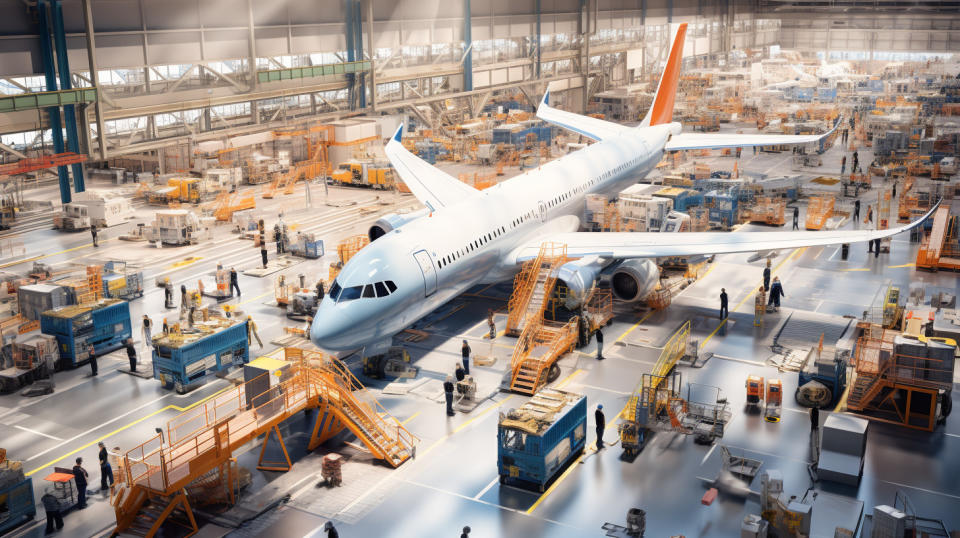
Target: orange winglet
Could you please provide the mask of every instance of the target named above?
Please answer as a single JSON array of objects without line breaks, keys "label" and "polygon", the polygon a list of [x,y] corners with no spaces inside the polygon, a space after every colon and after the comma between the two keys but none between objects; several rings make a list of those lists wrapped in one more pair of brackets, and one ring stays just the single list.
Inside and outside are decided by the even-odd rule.
[{"label": "orange winglet", "polygon": [[666,124],[671,122],[682,59],[685,35],[688,23],[682,23],[679,27],[664,71],[650,112],[650,125]]}]

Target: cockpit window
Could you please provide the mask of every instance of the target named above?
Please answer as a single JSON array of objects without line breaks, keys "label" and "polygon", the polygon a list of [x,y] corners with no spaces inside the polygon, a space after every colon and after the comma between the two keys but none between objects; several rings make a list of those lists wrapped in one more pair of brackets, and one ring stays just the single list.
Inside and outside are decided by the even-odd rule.
[{"label": "cockpit window", "polygon": [[335,280],[329,292],[330,299],[335,302],[337,301],[342,290],[339,284]]},{"label": "cockpit window", "polygon": [[375,295],[373,285],[369,284],[368,284],[364,286],[362,297],[367,298],[371,298],[375,297]]},{"label": "cockpit window", "polygon": [[376,296],[379,297],[386,297],[389,293],[386,287],[383,282],[378,282],[373,286],[375,286]]},{"label": "cockpit window", "polygon": [[343,302],[352,300],[360,298],[363,286],[351,286],[353,287],[344,288],[342,292],[339,297],[338,302]]},{"label": "cockpit window", "polygon": [[385,281],[385,283],[390,293],[392,293],[396,291],[397,287],[393,281]]}]

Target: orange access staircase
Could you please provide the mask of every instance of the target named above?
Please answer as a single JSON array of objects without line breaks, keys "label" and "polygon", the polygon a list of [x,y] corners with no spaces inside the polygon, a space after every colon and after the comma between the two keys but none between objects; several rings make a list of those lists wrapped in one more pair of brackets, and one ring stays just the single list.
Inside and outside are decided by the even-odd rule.
[{"label": "orange access staircase", "polygon": [[549,372],[559,358],[573,349],[576,343],[579,318],[574,317],[566,323],[548,321],[541,319],[528,322],[515,347],[511,360],[512,375],[509,390],[531,396],[546,384]]},{"label": "orange access staircase", "polygon": [[[220,393],[207,403],[184,412],[168,422],[166,440],[161,433],[124,454],[121,459],[122,479],[113,500],[117,524],[114,532],[152,537],[167,523],[179,524],[187,529],[186,537],[195,534],[198,529],[191,507],[190,489],[202,492],[212,473],[218,469],[229,468],[234,452],[264,434],[258,469],[288,471],[292,465],[278,427],[283,421],[307,409],[319,409],[309,444],[310,451],[347,427],[378,458],[395,468],[411,457],[417,439],[371,397],[341,361],[315,352],[286,347],[285,359],[293,363],[286,379],[273,386],[259,378]],[[284,461],[273,462],[264,461],[265,449],[274,434],[284,456]],[[264,385],[269,388],[253,394],[254,389]]]},{"label": "orange access staircase", "polygon": [[508,303],[508,317],[505,331],[507,335],[516,336],[521,335],[526,325],[532,320],[541,319],[557,280],[553,275],[560,266],[567,261],[566,252],[566,246],[553,243],[543,243],[536,259],[524,263],[520,273],[515,277],[513,292]]},{"label": "orange access staircase", "polygon": [[835,201],[834,197],[824,196],[811,198],[808,205],[805,223],[806,230],[822,230],[833,213]]},{"label": "orange access staircase", "polygon": [[252,209],[256,207],[255,197],[252,192],[242,194],[223,191],[217,197],[213,204],[213,214],[217,221],[224,222],[230,221],[234,212],[248,209]]},{"label": "orange access staircase", "polygon": [[279,174],[274,181],[266,187],[262,196],[264,198],[274,198],[280,190],[285,194],[292,194],[295,187],[296,182],[302,179],[305,181],[316,177],[326,176],[327,170],[327,163],[314,161],[303,161],[294,165],[289,171]]},{"label": "orange access staircase", "polygon": [[917,269],[924,269],[935,271],[941,269],[960,270],[960,249],[957,245],[957,216],[950,216],[950,205],[941,205],[934,214],[932,229],[930,233],[923,241],[917,255],[916,265]]}]

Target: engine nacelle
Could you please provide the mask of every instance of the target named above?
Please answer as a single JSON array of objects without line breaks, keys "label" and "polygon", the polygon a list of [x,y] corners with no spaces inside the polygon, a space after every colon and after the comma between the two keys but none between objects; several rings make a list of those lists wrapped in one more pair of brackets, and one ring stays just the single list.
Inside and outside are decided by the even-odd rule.
[{"label": "engine nacelle", "polygon": [[599,276],[605,262],[602,258],[594,256],[582,258],[563,264],[557,271],[556,278],[561,281],[568,289],[568,294],[565,303],[565,307],[572,310],[580,306]]},{"label": "engine nacelle", "polygon": [[398,214],[394,213],[386,215],[377,220],[368,230],[368,237],[371,242],[388,233],[420,217],[427,215],[430,211],[426,208],[417,211],[404,214]]},{"label": "engine nacelle", "polygon": [[629,259],[617,266],[614,270],[611,277],[611,287],[614,297],[625,302],[635,302],[645,299],[656,287],[659,281],[659,269],[656,263],[649,259]]}]

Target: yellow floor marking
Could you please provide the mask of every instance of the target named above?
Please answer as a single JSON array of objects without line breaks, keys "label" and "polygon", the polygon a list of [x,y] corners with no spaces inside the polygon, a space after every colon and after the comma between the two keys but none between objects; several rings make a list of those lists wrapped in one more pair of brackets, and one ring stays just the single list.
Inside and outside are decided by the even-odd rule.
[{"label": "yellow floor marking", "polygon": [[414,419],[421,414],[421,411],[418,411],[400,423],[402,425],[406,425],[406,424]]},{"label": "yellow floor marking", "polygon": [[868,268],[851,268],[847,269],[844,269],[841,271],[846,272],[862,272],[869,271],[872,269]]},{"label": "yellow floor marking", "polygon": [[[52,253],[27,258],[10,262],[0,265],[0,268],[3,268],[19,264],[26,263],[66,253],[93,246],[91,242],[86,244]],[[113,240],[115,238],[107,238],[98,241],[101,245],[102,243]]]},{"label": "yellow floor marking", "polygon": [[898,268],[915,267],[916,263],[909,263],[905,264],[899,265],[893,265],[887,267],[889,268]]},{"label": "yellow floor marking", "polygon": [[178,268],[187,266],[197,262],[203,259],[202,257],[188,257],[188,258],[174,263],[168,266],[168,269]]},{"label": "yellow floor marking", "polygon": [[34,469],[26,473],[26,476],[30,476],[38,472],[48,468],[73,455],[113,436],[135,425],[161,413],[170,410],[174,410],[180,412],[184,412],[204,403],[224,392],[235,387],[227,387],[185,407],[181,407],[176,405],[168,405],[145,416],[129,423],[82,446]]},{"label": "yellow floor marking", "polygon": [[565,386],[577,376],[585,371],[581,369],[577,369],[577,370],[573,372],[569,375],[562,381],[556,385],[556,388],[559,389],[563,388]]},{"label": "yellow floor marking", "polygon": [[234,306],[239,306],[247,304],[251,302],[256,301],[267,296],[274,294],[273,290],[262,293],[259,295],[238,303]]},{"label": "yellow floor marking", "polygon": [[637,327],[646,321],[655,311],[651,310],[632,326],[617,338],[614,343],[620,342],[624,338],[634,331]]},{"label": "yellow floor marking", "polygon": [[[806,251],[808,247],[805,247],[796,249],[786,258],[777,265],[771,272],[772,274],[776,274],[785,263],[799,254],[801,254]],[[726,323],[729,318],[724,318],[700,345],[700,349],[704,349],[705,345],[709,342]],[[756,292],[751,287],[750,290],[738,304],[729,312],[735,312],[751,297],[755,296]]]}]

